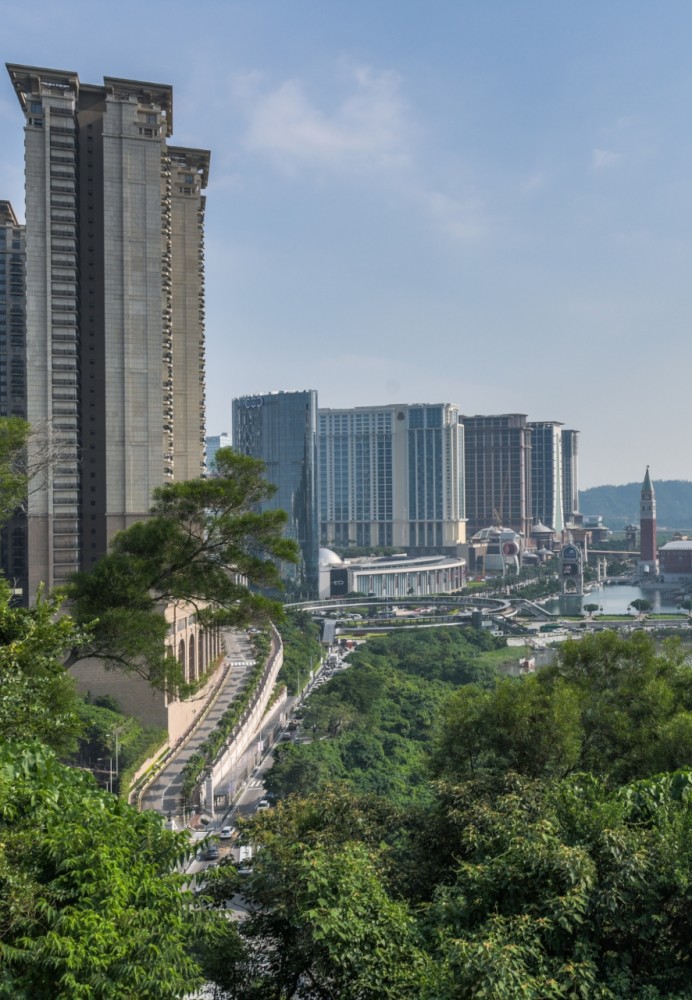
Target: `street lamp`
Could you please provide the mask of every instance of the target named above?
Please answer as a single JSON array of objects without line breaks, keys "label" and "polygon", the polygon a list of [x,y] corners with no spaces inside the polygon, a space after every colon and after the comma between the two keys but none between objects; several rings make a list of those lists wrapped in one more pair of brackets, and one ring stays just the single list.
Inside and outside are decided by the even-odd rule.
[{"label": "street lamp", "polygon": [[[115,739],[115,773],[116,783],[119,792],[119,737],[126,727],[123,726],[115,726],[112,734],[108,734],[109,739]],[[112,756],[111,758],[111,770],[110,791],[113,792],[113,781]]]}]

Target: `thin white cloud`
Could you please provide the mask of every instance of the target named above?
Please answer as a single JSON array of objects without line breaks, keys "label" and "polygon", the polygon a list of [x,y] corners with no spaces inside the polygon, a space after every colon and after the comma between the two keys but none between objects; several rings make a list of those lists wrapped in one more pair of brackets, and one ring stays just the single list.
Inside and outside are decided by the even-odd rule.
[{"label": "thin white cloud", "polygon": [[609,169],[613,167],[623,159],[622,155],[611,150],[601,149],[594,149],[591,155],[591,159],[590,163],[591,169],[597,171],[605,169]]},{"label": "thin white cloud", "polygon": [[290,168],[298,164],[323,166],[342,169],[378,169],[401,165],[408,160],[408,126],[406,110],[401,94],[401,80],[395,73],[358,67],[351,74],[352,89],[331,112],[319,107],[311,101],[299,80],[288,80],[268,92],[260,93],[260,82],[254,73],[236,80],[235,94],[245,105],[249,120],[244,142],[247,148],[269,154],[282,166]]},{"label": "thin white cloud", "polygon": [[416,157],[416,141],[420,130],[404,97],[402,77],[393,72],[359,66],[345,71],[346,91],[332,107],[313,99],[301,81],[292,78],[269,90],[260,74],[250,71],[233,79],[233,97],[247,119],[247,127],[242,141],[247,150],[270,158],[277,168],[288,173],[315,168],[342,175],[379,177],[387,183],[387,195],[416,208],[449,238],[456,242],[471,242],[485,234],[486,226],[481,202],[473,196],[458,198],[440,190],[420,175],[421,166]]},{"label": "thin white cloud", "polygon": [[461,202],[440,192],[423,190],[418,193],[418,201],[426,207],[429,213],[439,226],[451,237],[456,241],[463,242],[475,241],[487,234],[487,228],[482,205],[478,200],[470,199],[465,202]]},{"label": "thin white cloud", "polygon": [[521,191],[525,194],[532,194],[540,190],[545,185],[545,174],[541,171],[536,171],[527,178],[524,181],[521,186]]}]

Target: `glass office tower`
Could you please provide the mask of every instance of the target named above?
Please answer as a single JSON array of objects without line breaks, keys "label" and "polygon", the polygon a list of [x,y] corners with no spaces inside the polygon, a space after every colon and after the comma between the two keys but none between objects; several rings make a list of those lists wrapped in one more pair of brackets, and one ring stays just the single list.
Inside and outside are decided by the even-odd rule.
[{"label": "glass office tower", "polygon": [[[0,416],[26,418],[26,302],[25,291],[26,269],[25,227],[20,224],[10,202],[3,199],[0,203]],[[26,516],[18,512],[0,527],[0,566],[16,597],[26,594]]]},{"label": "glass office tower", "polygon": [[319,547],[316,488],[316,439],[317,393],[313,390],[290,392],[275,392],[236,398],[232,404],[233,426],[232,431],[233,447],[236,451],[263,460],[266,479],[278,488],[275,495],[262,509],[283,509],[289,516],[285,535],[297,541],[300,548],[300,559],[297,565],[285,564],[280,568],[288,597],[317,597]]}]

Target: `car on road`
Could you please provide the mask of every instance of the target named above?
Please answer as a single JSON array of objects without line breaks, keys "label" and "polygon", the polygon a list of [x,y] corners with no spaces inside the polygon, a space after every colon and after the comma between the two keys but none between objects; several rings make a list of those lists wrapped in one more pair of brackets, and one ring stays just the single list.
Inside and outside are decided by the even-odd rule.
[{"label": "car on road", "polygon": [[257,811],[269,809],[271,804],[267,798],[261,798],[257,806]]},{"label": "car on road", "polygon": [[235,829],[230,826],[224,826],[220,831],[219,836],[220,840],[228,840],[232,839],[235,833]]},{"label": "car on road", "polygon": [[214,842],[210,842],[205,845],[203,856],[205,860],[217,860],[219,857],[219,849],[218,845]]}]

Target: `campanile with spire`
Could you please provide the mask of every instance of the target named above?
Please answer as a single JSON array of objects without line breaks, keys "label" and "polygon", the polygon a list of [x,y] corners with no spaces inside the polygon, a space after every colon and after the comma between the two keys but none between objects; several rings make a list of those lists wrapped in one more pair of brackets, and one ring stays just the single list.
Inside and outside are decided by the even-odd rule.
[{"label": "campanile with spire", "polygon": [[651,578],[657,575],[658,571],[656,536],[656,505],[655,494],[649,471],[648,465],[642,486],[640,498],[640,532],[641,548],[638,566],[640,576],[647,576]]}]

